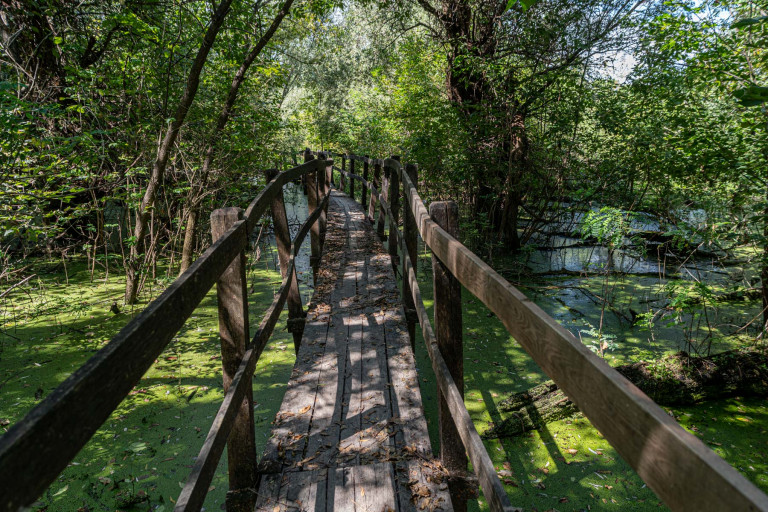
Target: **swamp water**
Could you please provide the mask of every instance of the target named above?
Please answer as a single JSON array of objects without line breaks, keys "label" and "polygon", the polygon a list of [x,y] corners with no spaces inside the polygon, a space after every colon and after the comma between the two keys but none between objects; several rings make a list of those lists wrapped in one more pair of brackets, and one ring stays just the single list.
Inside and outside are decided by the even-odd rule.
[{"label": "swamp water", "polygon": [[[223,399],[217,308],[214,286],[149,371],[34,506],[32,510],[63,511],[171,511]],[[66,273],[62,261],[24,261],[37,276],[0,301],[0,433],[4,433],[99,349],[176,277],[173,273],[148,280],[139,303],[133,310],[120,306],[120,315],[109,311],[113,303],[121,304],[125,281],[115,267],[117,260],[115,256],[108,276],[97,270],[93,280],[85,260],[72,259],[66,263]],[[284,311],[255,371],[253,380],[257,449],[260,453],[269,435],[272,422],[281,402],[295,360],[292,337],[285,329],[288,311]],[[281,280],[271,236],[266,235],[249,251],[249,317],[253,333],[279,287]],[[204,506],[207,511],[222,509],[227,487],[226,454],[220,463]],[[297,187],[290,185],[286,189],[287,213],[294,235],[307,212]],[[305,302],[312,292],[308,242],[297,259],[301,295]]]},{"label": "swamp water", "polygon": [[[36,508],[52,511],[171,510],[222,400],[215,291],[211,291],[158,361],[83,450],[42,497]],[[701,326],[695,309],[679,313],[680,323],[666,327],[674,312],[657,318],[652,331],[632,323],[629,308],[642,313],[668,303],[667,283],[689,274],[668,271],[660,279],[658,262],[613,252],[612,266],[639,273],[596,275],[609,261],[604,248],[578,246],[582,240],[560,237],[559,248],[530,251],[517,258],[494,258],[490,263],[585,343],[591,343],[603,317],[603,332],[616,345],[603,353],[611,364],[653,358],[686,347],[683,325]],[[127,311],[115,316],[108,310],[113,301],[121,301],[124,279],[115,276],[93,280],[83,262],[69,265],[68,286],[59,264],[43,265],[29,287],[12,292],[0,306],[0,429],[6,430],[110,339],[132,316]],[[514,438],[484,440],[514,505],[530,510],[658,510],[658,499],[585,419],[571,419],[550,424],[544,429]],[[503,417],[496,405],[510,393],[525,390],[547,379],[481,303],[464,291],[465,402],[480,433]],[[768,409],[764,401],[732,399],[669,411],[683,424],[760,487],[768,491],[767,441]],[[278,326],[259,363],[253,379],[258,451],[262,448],[281,402],[294,361],[291,336]],[[249,268],[250,324],[257,324],[281,282],[272,237],[263,234],[259,244],[260,259]],[[715,325],[713,351],[730,348],[734,339],[722,337],[735,325],[744,323],[758,308],[754,302],[728,303],[712,312],[709,325]],[[424,404],[433,443],[437,450],[437,408],[435,379],[420,335],[416,353]],[[752,278],[753,269],[736,269],[724,269],[700,259],[685,265],[692,274],[726,287]],[[298,186],[286,186],[287,215],[294,235],[307,215],[306,202]],[[227,486],[225,456],[205,504],[206,510],[221,510]],[[296,261],[304,304],[312,294],[308,241]],[[427,253],[421,252],[418,276],[428,306],[432,304],[431,264]],[[151,282],[155,296],[170,282],[172,277]],[[613,309],[603,310],[600,298],[610,294]],[[487,510],[483,497],[469,508]],[[689,338],[699,333],[691,326]],[[285,326],[285,311],[278,325]]]},{"label": "swamp water", "polygon": [[[650,361],[681,350],[706,355],[753,344],[759,324],[733,335],[760,312],[759,300],[715,301],[705,293],[722,294],[749,287],[756,275],[755,253],[742,248],[725,259],[712,257],[680,260],[667,253],[657,257],[587,245],[581,239],[552,234],[538,240],[541,249],[528,250],[516,257],[492,257],[486,261],[583,342],[599,353],[613,366],[643,360]],[[659,500],[590,423],[582,417],[550,423],[543,429],[512,438],[484,440],[486,447],[514,505],[529,510],[664,510]],[[480,434],[505,417],[496,406],[510,394],[526,390],[549,379],[510,336],[499,320],[481,303],[465,290],[463,295],[465,403]],[[732,399],[664,409],[760,488],[768,493],[768,403],[761,398]],[[437,394],[430,363],[420,335],[416,347],[422,390],[433,446],[437,450]],[[423,251],[418,276],[422,293],[431,308],[431,264]],[[487,509],[481,496],[480,509]]]}]

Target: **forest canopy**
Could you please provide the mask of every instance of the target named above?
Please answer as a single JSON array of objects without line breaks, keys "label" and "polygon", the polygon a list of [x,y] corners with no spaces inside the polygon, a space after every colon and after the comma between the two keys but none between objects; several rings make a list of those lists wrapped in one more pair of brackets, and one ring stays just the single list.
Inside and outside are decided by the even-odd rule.
[{"label": "forest canopy", "polygon": [[[739,246],[768,247],[766,215],[765,60],[767,22],[763,8],[755,2],[545,1],[522,2],[430,0],[386,2],[282,1],[178,2],[167,0],[65,2],[58,0],[6,0],[1,13],[0,108],[1,151],[0,244],[6,264],[30,254],[86,255],[95,262],[116,258],[127,276],[125,303],[135,302],[145,272],[163,258],[183,271],[209,242],[207,216],[218,205],[244,205],[263,181],[262,169],[292,165],[302,147],[372,155],[398,154],[419,164],[424,197],[460,199],[463,206],[465,241],[473,247],[515,253],[535,243],[536,234],[554,218],[602,205],[626,212],[647,212],[661,219],[667,237],[688,248],[726,253]],[[707,215],[704,223],[689,222],[692,208]]]}]

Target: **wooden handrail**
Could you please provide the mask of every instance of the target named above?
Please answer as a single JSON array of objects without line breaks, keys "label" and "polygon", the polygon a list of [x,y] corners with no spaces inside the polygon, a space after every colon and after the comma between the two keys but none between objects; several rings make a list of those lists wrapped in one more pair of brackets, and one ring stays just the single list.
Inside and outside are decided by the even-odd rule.
[{"label": "wooden handrail", "polygon": [[[549,377],[553,379],[656,494],[673,510],[719,511],[724,510],[753,510],[768,511],[768,497],[698,439],[686,431],[638,388],[588,349],[564,328],[467,248],[437,225],[430,217],[414,185],[398,160],[385,159],[384,166],[395,170],[402,183],[406,203],[413,214],[420,234],[425,244],[441,260],[466,288],[496,314],[508,331]],[[425,315],[414,293],[419,320],[424,331]],[[400,237],[392,216],[388,215],[391,227],[390,234]],[[454,414],[463,415],[458,401],[454,400]],[[408,270],[408,277],[413,290],[418,285]],[[451,385],[440,389],[450,397]],[[411,258],[404,258],[407,267],[412,271]],[[386,204],[377,193],[382,208]],[[348,176],[363,182],[360,176]],[[468,452],[471,446],[464,442]]]},{"label": "wooden handrail", "polygon": [[237,413],[237,406],[245,395],[248,383],[286,302],[290,288],[288,284],[292,278],[299,249],[311,226],[320,216],[322,209],[328,202],[330,196],[326,195],[321,204],[305,221],[293,241],[286,276],[283,280],[274,300],[266,312],[237,371],[208,433],[206,439],[188,479],[177,502],[174,510],[178,512],[199,510],[203,503],[228,438]]},{"label": "wooden handrail", "polygon": [[110,342],[70,376],[23,418],[9,429],[0,439],[0,482],[13,483],[5,486],[0,496],[0,511],[14,512],[31,503],[48,487],[88,441],[151,366],[236,256],[247,247],[248,237],[276,195],[286,183],[327,165],[324,160],[315,160],[281,173],[258,194],[245,212],[245,219],[237,222],[217,240],[178,278],[157,298],[115,335]]}]

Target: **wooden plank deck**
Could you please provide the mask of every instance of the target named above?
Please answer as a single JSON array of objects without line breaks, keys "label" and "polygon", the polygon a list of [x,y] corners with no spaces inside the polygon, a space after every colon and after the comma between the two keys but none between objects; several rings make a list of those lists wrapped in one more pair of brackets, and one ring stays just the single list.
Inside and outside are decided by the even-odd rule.
[{"label": "wooden plank deck", "polygon": [[317,282],[295,367],[259,468],[262,476],[256,510],[264,512],[340,510],[378,512],[416,510],[452,510],[445,472],[432,456],[415,367],[403,311],[389,257],[378,240],[360,205],[341,193],[333,190],[328,212],[327,234]]}]

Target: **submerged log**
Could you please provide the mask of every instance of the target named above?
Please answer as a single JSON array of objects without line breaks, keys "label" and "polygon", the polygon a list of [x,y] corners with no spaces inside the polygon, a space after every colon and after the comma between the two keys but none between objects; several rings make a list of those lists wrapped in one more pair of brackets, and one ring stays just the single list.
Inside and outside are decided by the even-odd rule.
[{"label": "submerged log", "polygon": [[[658,404],[666,406],[691,405],[702,401],[737,396],[768,396],[768,355],[762,353],[745,351],[730,351],[707,357],[693,357],[682,351],[657,361],[641,362],[614,368],[632,382]],[[485,438],[515,436],[528,431],[540,428],[548,423],[579,414],[578,408],[551,380],[524,392],[513,394],[499,404],[499,410],[512,413],[500,423],[493,426],[483,433]]]}]

